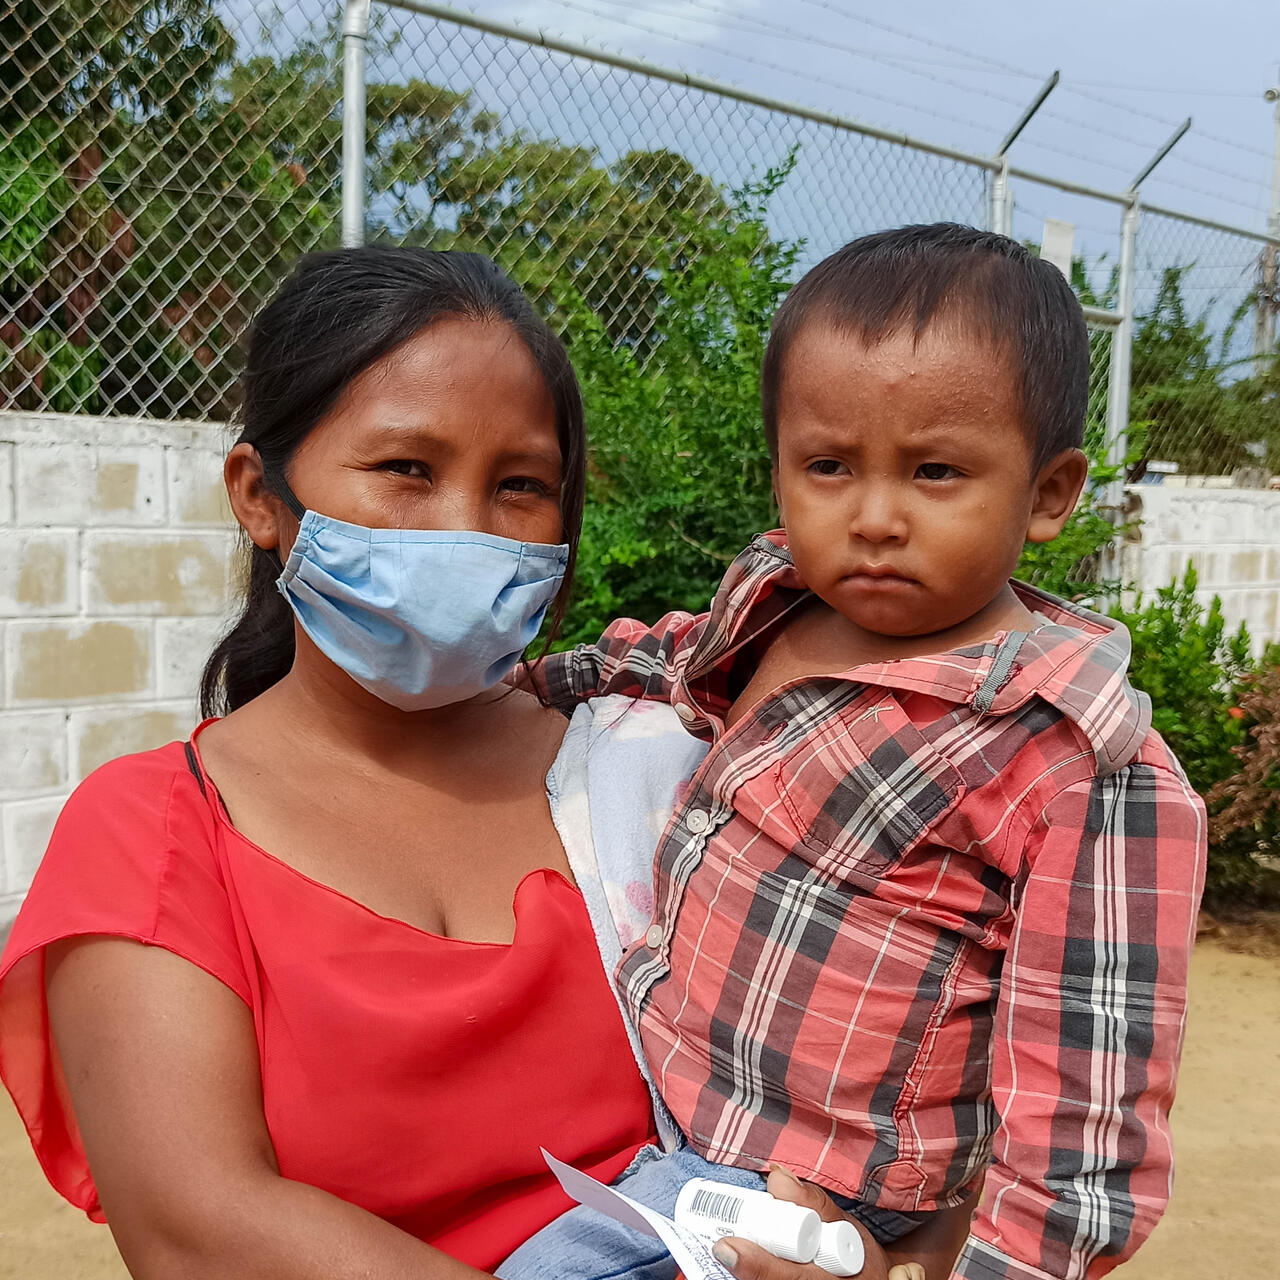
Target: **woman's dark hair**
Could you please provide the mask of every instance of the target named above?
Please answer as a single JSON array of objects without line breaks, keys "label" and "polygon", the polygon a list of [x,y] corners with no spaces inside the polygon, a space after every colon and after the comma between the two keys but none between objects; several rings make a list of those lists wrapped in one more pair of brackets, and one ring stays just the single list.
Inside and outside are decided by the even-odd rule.
[{"label": "woman's dark hair", "polygon": [[[568,571],[552,608],[548,645],[559,631],[571,587],[582,518],[586,457],[584,417],[578,383],[564,346],[513,281],[491,260],[479,254],[371,245],[313,254],[301,260],[290,278],[258,315],[251,329],[243,378],[243,428],[238,441],[253,445],[261,457],[267,484],[279,484],[295,451],[337,403],[346,388],[361,373],[435,321],[450,316],[508,324],[528,350],[543,375],[554,403],[563,470],[560,507],[569,554]],[[205,717],[236,709],[281,680],[294,660],[294,614],[275,586],[282,569],[277,553],[249,544],[246,594],[240,616],[210,657],[201,679],[200,700]]]},{"label": "woman's dark hair", "polygon": [[1020,392],[1024,428],[1031,444],[1033,472],[1064,450],[1082,446],[1088,396],[1089,340],[1082,308],[1061,270],[1008,237],[957,224],[942,223],[902,227],[865,236],[842,247],[808,272],[789,293],[774,318],[763,364],[762,405],[765,434],[771,455],[777,459],[778,417],[787,354],[803,327],[820,322],[869,347],[905,329],[919,338],[936,316],[958,319],[1005,360]]}]

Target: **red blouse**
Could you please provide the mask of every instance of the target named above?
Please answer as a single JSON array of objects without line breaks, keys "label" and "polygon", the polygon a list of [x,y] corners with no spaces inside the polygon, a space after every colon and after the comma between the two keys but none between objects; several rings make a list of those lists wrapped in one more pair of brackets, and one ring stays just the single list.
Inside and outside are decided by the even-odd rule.
[{"label": "red blouse", "polygon": [[511,945],[449,940],[376,913],[271,856],[233,829],[208,779],[195,775],[178,743],[114,761],[91,775],[68,801],[0,962],[0,1070],[52,1186],[96,1221],[104,1221],[51,1038],[44,989],[44,947],[78,935],[114,935],[165,948],[219,979],[251,1008],[258,1038],[265,1113],[282,1175],[330,1191],[473,1266],[488,1270],[570,1205],[541,1160],[539,1145],[608,1182],[654,1137],[650,1105],[604,972],[581,894],[553,869],[530,871],[515,891],[516,934]]}]

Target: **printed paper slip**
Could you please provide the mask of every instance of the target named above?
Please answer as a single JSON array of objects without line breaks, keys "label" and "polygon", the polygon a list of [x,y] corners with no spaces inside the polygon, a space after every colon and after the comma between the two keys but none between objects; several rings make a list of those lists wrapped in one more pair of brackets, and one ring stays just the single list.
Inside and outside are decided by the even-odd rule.
[{"label": "printed paper slip", "polygon": [[715,1259],[710,1242],[677,1226],[674,1221],[560,1161],[542,1149],[545,1160],[567,1194],[573,1199],[643,1233],[660,1239],[675,1259],[686,1280],[734,1280],[733,1276]]}]

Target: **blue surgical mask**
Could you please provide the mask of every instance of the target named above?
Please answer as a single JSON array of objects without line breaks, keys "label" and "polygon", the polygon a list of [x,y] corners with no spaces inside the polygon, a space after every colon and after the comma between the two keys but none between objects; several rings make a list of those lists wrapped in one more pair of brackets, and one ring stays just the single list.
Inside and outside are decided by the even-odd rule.
[{"label": "blue surgical mask", "polygon": [[305,510],[296,540],[277,584],[306,633],[323,653],[370,693],[407,712],[462,702],[494,686],[511,672],[537,633],[566,573],[568,546],[519,542],[480,532],[364,528]]}]

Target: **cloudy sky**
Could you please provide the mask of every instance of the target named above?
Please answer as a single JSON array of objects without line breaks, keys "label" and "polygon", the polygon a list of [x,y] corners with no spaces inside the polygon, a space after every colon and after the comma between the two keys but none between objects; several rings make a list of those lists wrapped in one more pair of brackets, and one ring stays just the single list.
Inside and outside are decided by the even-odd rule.
[{"label": "cloudy sky", "polygon": [[[1075,0],[1070,6],[1035,0],[903,0],[896,4],[843,0],[467,0],[459,7],[847,116],[976,152],[990,152],[1050,71],[1061,70],[1063,82],[1012,151],[1015,163],[1115,191],[1124,188],[1182,118],[1193,116],[1193,129],[1143,188],[1148,200],[1257,230],[1264,228],[1271,184],[1275,117],[1262,92],[1280,79],[1280,9],[1273,0]],[[1031,214],[1078,217],[1081,209],[1044,188],[1023,187],[1017,198]]]}]

